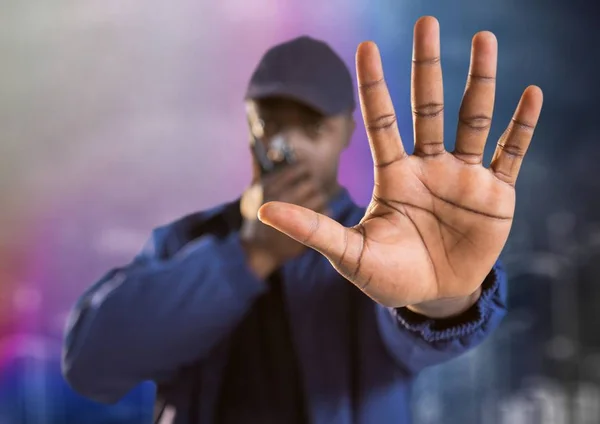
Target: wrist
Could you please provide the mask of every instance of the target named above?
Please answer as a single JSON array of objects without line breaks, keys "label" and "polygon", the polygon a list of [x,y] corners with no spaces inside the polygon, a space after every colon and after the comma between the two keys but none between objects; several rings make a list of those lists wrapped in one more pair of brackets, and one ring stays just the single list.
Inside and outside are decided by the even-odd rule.
[{"label": "wrist", "polygon": [[418,314],[434,319],[445,319],[455,317],[464,313],[472,307],[480,298],[482,290],[481,285],[475,292],[470,295],[464,297],[440,299],[436,300],[408,306],[406,308]]},{"label": "wrist", "polygon": [[249,245],[242,245],[246,254],[246,260],[249,267],[254,274],[259,278],[263,280],[265,279],[278,268],[279,264],[275,257],[265,249],[259,248]]}]

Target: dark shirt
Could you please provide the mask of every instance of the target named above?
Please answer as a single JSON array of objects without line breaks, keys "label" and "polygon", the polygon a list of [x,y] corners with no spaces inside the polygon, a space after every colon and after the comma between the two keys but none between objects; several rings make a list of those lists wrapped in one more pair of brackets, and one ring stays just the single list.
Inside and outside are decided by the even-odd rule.
[{"label": "dark shirt", "polygon": [[257,300],[248,315],[242,322],[233,335],[231,351],[225,373],[217,414],[217,423],[222,424],[254,423],[269,424],[273,423],[302,424],[307,423],[305,402],[299,369],[290,331],[281,275],[275,272],[268,280],[269,290]]}]

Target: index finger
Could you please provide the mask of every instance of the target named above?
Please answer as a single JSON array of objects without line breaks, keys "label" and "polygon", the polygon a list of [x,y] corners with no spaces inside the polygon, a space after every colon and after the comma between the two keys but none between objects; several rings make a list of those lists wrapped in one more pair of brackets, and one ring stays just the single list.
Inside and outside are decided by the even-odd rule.
[{"label": "index finger", "polygon": [[363,42],[358,46],[356,57],[357,74],[361,109],[375,167],[384,167],[400,160],[406,155],[398,129],[396,116],[391,98],[385,82],[380,54],[376,44],[372,42]]}]

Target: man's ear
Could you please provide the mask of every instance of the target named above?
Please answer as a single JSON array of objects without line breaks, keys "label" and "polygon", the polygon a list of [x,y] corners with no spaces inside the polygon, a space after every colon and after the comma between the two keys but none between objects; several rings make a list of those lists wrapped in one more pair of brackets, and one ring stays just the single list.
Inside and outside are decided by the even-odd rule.
[{"label": "man's ear", "polygon": [[345,142],[344,147],[344,149],[348,147],[352,138],[354,132],[356,128],[356,122],[352,114],[349,114],[346,119],[347,119],[347,133]]},{"label": "man's ear", "polygon": [[254,155],[254,153],[252,147],[249,147],[251,160],[252,168],[251,184],[255,184],[259,182],[261,178],[261,169],[259,164]]}]

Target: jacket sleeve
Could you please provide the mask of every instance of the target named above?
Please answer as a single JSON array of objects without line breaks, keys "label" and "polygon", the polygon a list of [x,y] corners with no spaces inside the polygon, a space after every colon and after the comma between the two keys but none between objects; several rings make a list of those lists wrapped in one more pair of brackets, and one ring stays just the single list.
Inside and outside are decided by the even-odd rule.
[{"label": "jacket sleeve", "polygon": [[115,403],[138,384],[146,380],[163,381],[173,376],[182,367],[204,358],[215,345],[230,333],[248,310],[254,299],[267,288],[249,269],[237,233],[221,238],[206,235],[194,241],[170,258],[161,258],[157,252],[162,248],[165,236],[156,229],[145,250],[127,266],[112,270],[89,289],[79,300],[73,309],[66,331],[62,362],[63,374],[73,389],[84,396],[102,403]]},{"label": "jacket sleeve", "polygon": [[482,293],[476,304],[463,314],[451,319],[437,320],[424,317],[405,308],[387,308],[377,304],[377,317],[380,333],[387,348],[400,365],[410,373],[417,373],[425,367],[442,363],[456,357],[481,343],[500,323],[506,312],[507,286],[506,276],[499,262],[497,262],[482,285]]}]

